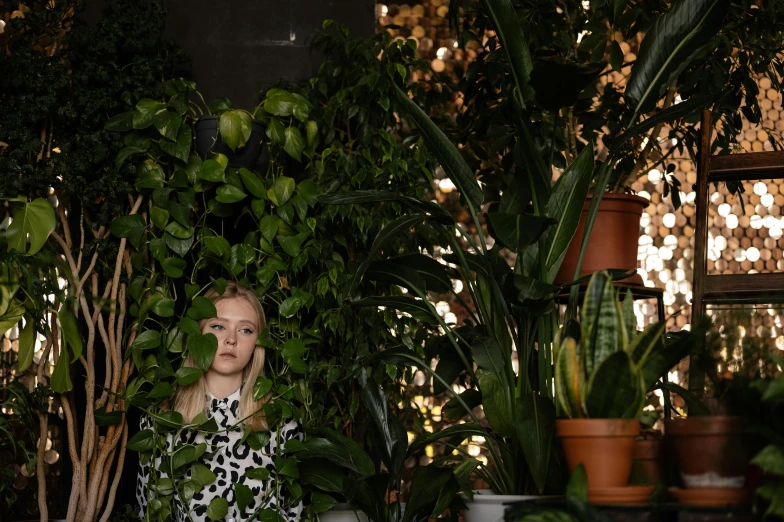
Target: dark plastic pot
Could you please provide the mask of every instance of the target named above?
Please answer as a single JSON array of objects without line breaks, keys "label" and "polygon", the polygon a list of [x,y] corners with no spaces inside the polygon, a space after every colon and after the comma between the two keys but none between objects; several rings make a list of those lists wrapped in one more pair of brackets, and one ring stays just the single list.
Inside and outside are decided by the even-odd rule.
[{"label": "dark plastic pot", "polygon": [[264,125],[258,120],[252,120],[252,131],[249,139],[245,146],[233,152],[223,141],[218,130],[218,116],[204,116],[198,120],[195,126],[196,148],[197,152],[202,159],[208,159],[218,153],[225,155],[228,159],[228,166],[235,168],[257,168],[264,170],[264,164],[266,155],[262,154],[265,129]]}]

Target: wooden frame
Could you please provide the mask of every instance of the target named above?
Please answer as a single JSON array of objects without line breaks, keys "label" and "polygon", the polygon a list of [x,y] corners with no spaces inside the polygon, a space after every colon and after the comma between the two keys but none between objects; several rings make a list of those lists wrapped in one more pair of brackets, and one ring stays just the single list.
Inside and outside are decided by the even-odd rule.
[{"label": "wooden frame", "polygon": [[[734,181],[738,182],[765,179],[784,179],[784,151],[711,156],[712,113],[708,110],[702,112],[697,166],[695,247],[693,280],[692,321],[705,313],[707,304],[784,303],[784,273],[713,275],[707,274],[708,237],[708,212],[711,183]],[[689,389],[694,392],[701,392],[704,385],[704,374],[696,369],[693,355],[689,373]]]}]

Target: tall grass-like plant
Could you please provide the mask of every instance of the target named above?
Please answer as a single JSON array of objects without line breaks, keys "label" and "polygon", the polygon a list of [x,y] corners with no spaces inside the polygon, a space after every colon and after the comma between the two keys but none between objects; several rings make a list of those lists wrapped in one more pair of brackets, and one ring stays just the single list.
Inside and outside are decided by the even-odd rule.
[{"label": "tall grass-like plant", "polygon": [[[461,452],[493,490],[506,495],[545,491],[549,476],[557,466],[551,458],[555,416],[552,343],[559,324],[554,297],[561,289],[552,283],[575,231],[589,188],[594,192],[575,278],[580,272],[582,260],[601,198],[616,163],[613,151],[601,165],[594,165],[593,145],[589,143],[552,185],[552,165],[537,147],[531,133],[531,116],[528,106],[534,94],[531,82],[532,61],[528,41],[518,20],[516,8],[510,0],[485,0],[482,4],[506,53],[510,82],[500,93],[514,110],[508,146],[516,155],[501,197],[496,201],[486,201],[486,194],[458,147],[450,141],[391,74],[386,80],[396,84],[394,105],[420,133],[459,192],[469,223],[465,226],[454,223],[433,203],[405,198],[390,192],[339,192],[320,197],[321,202],[338,205],[395,202],[405,206],[407,212],[386,226],[376,237],[369,260],[358,269],[355,285],[361,278],[394,283],[405,289],[408,295],[379,297],[355,296],[353,306],[386,306],[408,314],[437,330],[431,354],[439,360],[435,370],[416,351],[405,349],[384,350],[378,357],[386,361],[417,366],[432,374],[435,393],[448,392],[453,396],[442,411],[447,420],[468,421],[422,437],[413,447],[440,442],[448,452]],[[415,227],[424,227],[440,238],[446,264],[424,254],[397,256],[387,248],[391,239]],[[447,324],[429,300],[431,293],[451,293],[469,318],[463,325]],[[622,140],[630,139],[657,122],[685,115],[700,108],[695,103],[681,104],[639,124],[630,121]],[[483,437],[487,445],[489,463],[485,464],[464,453],[460,443],[470,436]],[[633,79],[645,88],[638,103],[650,103],[658,97],[658,76]],[[672,42],[653,38],[648,60],[657,61],[672,55]],[[700,24],[675,8],[664,15],[661,23]],[[566,318],[576,318],[578,285],[572,286]],[[459,378],[469,388],[459,395],[452,393],[452,383]],[[464,292],[454,293],[452,281],[460,279]],[[481,404],[486,423],[475,411]],[[635,70],[644,70],[644,59]],[[588,75],[582,86],[592,81]]]}]

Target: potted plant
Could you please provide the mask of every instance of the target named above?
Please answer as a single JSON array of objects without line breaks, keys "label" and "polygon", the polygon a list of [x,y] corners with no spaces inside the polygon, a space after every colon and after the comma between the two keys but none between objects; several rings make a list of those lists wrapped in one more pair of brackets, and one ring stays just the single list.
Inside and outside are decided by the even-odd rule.
[{"label": "potted plant", "polygon": [[[625,141],[624,133],[644,114],[647,120],[665,111],[680,110],[685,102],[711,107],[722,124],[710,149],[731,152],[742,129],[741,113],[753,125],[761,120],[759,89],[754,79],[761,73],[778,87],[775,54],[782,21],[775,10],[739,1],[659,2],[641,7],[633,3],[601,2],[565,2],[517,8],[517,18],[531,50],[530,60],[518,57],[523,68],[517,78],[530,71],[530,85],[536,94],[525,102],[533,113],[530,134],[555,168],[564,169],[589,142],[595,144],[595,160],[602,163],[608,153],[616,162],[607,184],[591,191],[611,198],[641,190],[651,169],[658,169],[665,197],[678,210],[686,174],[677,170],[676,155],[696,157],[698,119],[693,107],[665,122],[653,118],[643,134]],[[463,155],[475,171],[481,170],[486,195],[503,190],[512,167],[525,157],[511,136],[517,119],[507,87],[514,79],[499,73],[499,64],[515,63],[507,58],[506,36],[496,30],[498,17],[492,16],[482,1],[463,6],[457,26],[459,46],[481,43],[480,59],[471,62],[467,74],[457,76],[462,102],[455,122],[439,120],[442,129],[453,130],[454,141],[461,143]],[[581,275],[604,268],[635,270],[639,220],[626,212],[630,239],[623,239],[620,252],[627,252],[620,261],[608,261],[606,243],[614,240],[621,225],[615,221],[610,235],[602,224],[594,228],[601,237],[591,241],[602,248],[588,248]],[[556,282],[571,282],[582,234],[579,230]],[[638,216],[646,202],[638,200],[630,206]],[[731,182],[727,187],[735,194],[743,188]],[[586,89],[579,88],[587,75],[591,81]],[[485,38],[487,29],[496,31],[497,37]],[[458,14],[453,12],[452,21],[458,22]],[[777,28],[769,33],[760,27]],[[671,51],[681,49],[676,58]]]},{"label": "potted plant", "polygon": [[639,418],[648,392],[671,366],[662,367],[657,351],[666,350],[663,340],[664,322],[654,324],[637,334],[631,295],[628,289],[622,304],[608,272],[598,272],[591,277],[580,312],[581,322],[568,321],[561,332],[555,354],[556,394],[561,411],[566,418],[556,420],[556,431],[563,445],[569,467],[572,471],[581,463],[585,466],[591,496],[596,498],[617,493],[619,500],[639,493],[641,501],[653,491],[653,487],[626,488],[631,473],[635,439],[640,433]]}]

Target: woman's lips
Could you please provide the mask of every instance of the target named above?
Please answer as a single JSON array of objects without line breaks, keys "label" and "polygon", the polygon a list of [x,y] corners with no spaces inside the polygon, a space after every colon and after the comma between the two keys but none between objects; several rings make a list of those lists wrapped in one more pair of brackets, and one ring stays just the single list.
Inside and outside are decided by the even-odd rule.
[{"label": "woman's lips", "polygon": [[219,356],[224,359],[236,359],[236,356],[232,354],[226,353],[222,354]]}]

